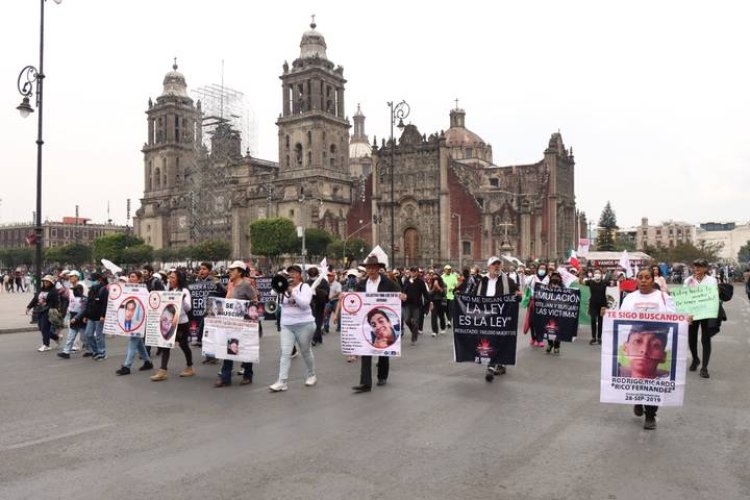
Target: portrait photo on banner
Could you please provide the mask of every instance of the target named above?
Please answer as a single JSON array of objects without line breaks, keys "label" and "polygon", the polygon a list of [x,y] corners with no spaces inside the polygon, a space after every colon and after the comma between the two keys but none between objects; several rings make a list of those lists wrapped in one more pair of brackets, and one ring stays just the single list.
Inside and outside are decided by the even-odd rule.
[{"label": "portrait photo on banner", "polygon": [[361,332],[365,341],[373,347],[377,349],[386,349],[396,343],[400,336],[400,317],[394,310],[387,306],[381,305],[376,305],[368,310],[361,327]]},{"label": "portrait photo on banner", "polygon": [[159,326],[162,337],[166,340],[168,340],[175,334],[178,324],[179,317],[175,306],[171,304],[167,304],[163,309],[159,319]]},{"label": "portrait photo on banner", "polygon": [[117,317],[119,326],[122,331],[127,333],[139,329],[145,320],[145,309],[143,304],[137,297],[130,297],[123,301],[118,309]]},{"label": "portrait photo on banner", "polygon": [[616,355],[617,362],[612,364],[612,377],[625,377],[637,379],[666,379],[674,381],[677,363],[676,355],[678,346],[677,324],[668,322],[615,320],[613,326],[613,351]]}]

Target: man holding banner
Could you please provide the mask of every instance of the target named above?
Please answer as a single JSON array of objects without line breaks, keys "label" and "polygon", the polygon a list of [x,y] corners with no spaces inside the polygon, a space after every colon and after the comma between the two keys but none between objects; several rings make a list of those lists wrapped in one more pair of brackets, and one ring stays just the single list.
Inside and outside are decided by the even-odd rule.
[{"label": "man holding banner", "polygon": [[454,358],[456,362],[488,360],[488,365],[485,377],[486,382],[492,382],[495,376],[506,373],[506,364],[515,365],[519,298],[520,292],[516,283],[500,272],[502,262],[499,257],[490,257],[487,262],[488,276],[482,277],[476,290],[476,296],[457,294],[454,312]]}]

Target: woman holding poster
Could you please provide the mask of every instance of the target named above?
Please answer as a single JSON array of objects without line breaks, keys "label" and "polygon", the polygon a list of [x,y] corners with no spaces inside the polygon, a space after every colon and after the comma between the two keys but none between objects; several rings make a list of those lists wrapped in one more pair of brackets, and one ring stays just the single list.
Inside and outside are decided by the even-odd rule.
[{"label": "woman holding poster", "polygon": [[[707,369],[711,353],[711,336],[716,333],[709,331],[709,319],[694,320],[689,326],[688,333],[688,343],[692,357],[692,361],[689,367],[689,371],[695,371],[701,365],[700,374],[701,378],[709,378],[709,373]],[[684,286],[691,287],[706,285],[719,286],[716,278],[707,274],[708,264],[707,259],[696,259],[693,263],[693,274],[684,280]],[[699,327],[701,331],[701,340],[703,359],[699,358],[697,344]],[[718,309],[716,317],[719,313]]]},{"label": "woman holding poster", "polygon": [[281,329],[280,336],[281,351],[280,356],[279,379],[268,388],[272,392],[282,392],[288,389],[287,383],[289,370],[291,366],[291,356],[294,345],[298,345],[306,366],[307,371],[305,385],[309,387],[317,383],[314,358],[311,346],[312,338],[316,329],[315,317],[313,315],[311,307],[313,292],[310,286],[303,282],[301,266],[293,265],[286,268],[290,278],[287,291],[283,293],[281,303],[283,311],[280,320]]},{"label": "woman holding poster", "polygon": [[[638,289],[626,295],[620,306],[620,311],[641,312],[670,313],[677,312],[673,298],[665,292],[654,288],[654,271],[650,268],[646,268],[639,271],[637,277]],[[653,358],[654,354],[648,354],[658,350],[658,346],[654,344],[659,340],[658,335],[652,334],[653,341],[636,342],[632,339],[628,338],[628,357],[641,357],[645,359]],[[656,429],[656,414],[659,406],[643,405],[638,404],[634,406],[634,414],[640,417],[645,413],[644,429],[649,430]],[[646,334],[632,332],[630,336],[647,336]],[[663,344],[660,348],[663,352]]]},{"label": "woman holding poster", "polygon": [[[129,375],[131,372],[131,368],[136,355],[139,354],[144,363],[139,369],[139,371],[153,370],[153,365],[150,356],[145,347],[144,338],[140,336],[134,335],[129,338],[124,362],[121,368],[115,372],[118,376]],[[134,309],[136,304],[134,300],[130,300],[123,303],[124,309],[124,324],[130,329],[133,319]],[[133,270],[128,275],[128,284],[137,284],[141,283],[142,275],[141,271]],[[141,307],[141,315],[145,313]]]},{"label": "woman holding poster", "polygon": [[[190,327],[188,314],[191,309],[192,303],[191,295],[187,287],[186,277],[183,271],[172,270],[168,275],[168,291],[182,291],[182,306],[178,321],[176,340],[185,356],[187,366],[179,374],[180,377],[190,377],[196,375],[193,368],[192,355],[189,344]],[[159,381],[166,380],[168,376],[167,370],[171,352],[171,349],[163,349],[161,357],[161,367],[156,374],[151,377],[151,381]]]}]

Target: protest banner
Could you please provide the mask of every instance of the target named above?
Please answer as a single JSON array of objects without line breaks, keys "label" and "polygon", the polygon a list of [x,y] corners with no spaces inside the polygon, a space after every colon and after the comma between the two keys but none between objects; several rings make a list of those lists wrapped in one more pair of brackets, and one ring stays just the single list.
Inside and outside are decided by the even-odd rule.
[{"label": "protest banner", "polygon": [[205,316],[207,301],[209,297],[217,293],[217,282],[210,279],[202,281],[197,281],[189,284],[188,289],[190,290],[192,302],[191,315],[194,318],[200,318]]},{"label": "protest banner", "polygon": [[600,389],[600,402],[627,404],[641,404],[657,406],[682,406],[686,374],[687,332],[688,328],[687,315],[678,313],[651,313],[608,310],[604,316]]},{"label": "protest banner", "polygon": [[719,298],[717,285],[700,285],[696,286],[675,287],[669,290],[674,299],[678,312],[693,316],[693,321],[712,318],[717,318],[719,310]]},{"label": "protest banner", "polygon": [[606,291],[607,309],[611,309],[614,310],[619,309],[620,301],[620,291],[618,286],[607,286]]},{"label": "protest banner", "polygon": [[580,290],[576,288],[553,288],[540,283],[535,286],[534,293],[534,311],[533,320],[535,332],[543,332],[549,340],[557,340],[569,342],[577,335],[579,310],[581,301]]},{"label": "protest banner", "polygon": [[459,294],[454,295],[455,305],[453,315],[454,345],[454,362],[487,362],[491,359],[495,362],[505,365],[515,365],[519,305],[518,298],[515,294],[490,297]]},{"label": "protest banner", "polygon": [[351,292],[343,295],[340,321],[341,325],[341,352],[346,355],[400,356],[402,331],[401,318],[401,301],[398,293],[391,292],[375,293]]},{"label": "protest banner", "polygon": [[[241,361],[256,362],[259,355],[259,315],[257,303],[245,300],[209,297],[207,301],[206,315],[204,317],[204,330],[201,349],[203,354],[221,359],[228,359]],[[228,342],[234,338],[239,343],[235,346],[230,346]],[[239,352],[229,352],[235,348],[239,348]]]},{"label": "protest banner", "polygon": [[146,329],[146,309],[145,305],[148,299],[148,291],[145,285],[138,284],[114,283],[109,286],[109,292],[105,318],[103,326],[103,333],[109,335],[117,335],[143,337]]},{"label": "protest banner", "polygon": [[177,328],[182,307],[182,302],[183,292],[179,291],[170,292],[168,291],[153,291],[149,293],[146,311],[146,322],[145,341],[146,345],[164,348],[170,348],[174,347]]},{"label": "protest banner", "polygon": [[257,291],[259,296],[258,301],[259,312],[263,315],[264,319],[269,320],[275,319],[275,313],[270,313],[266,311],[265,304],[271,301],[275,301],[276,297],[272,293],[272,289],[271,284],[272,278],[268,277],[255,277]]}]

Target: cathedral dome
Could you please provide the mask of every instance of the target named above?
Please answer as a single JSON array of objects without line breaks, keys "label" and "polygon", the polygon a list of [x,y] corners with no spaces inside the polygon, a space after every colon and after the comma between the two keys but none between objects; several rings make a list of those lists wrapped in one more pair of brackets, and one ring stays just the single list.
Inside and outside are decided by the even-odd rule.
[{"label": "cathedral dome", "polygon": [[177,96],[188,97],[186,80],[183,74],[177,71],[178,67],[175,59],[175,62],[172,67],[172,71],[168,72],[165,76],[163,82],[163,91],[162,96]]},{"label": "cathedral dome", "polygon": [[362,158],[366,157],[370,157],[372,153],[372,146],[366,143],[362,142],[352,142],[349,147],[349,155],[350,159]]},{"label": "cathedral dome", "polygon": [[303,34],[300,44],[300,58],[303,59],[316,57],[316,56],[322,59],[327,59],[326,51],[327,47],[325,40],[322,34],[316,30],[316,25],[314,21],[310,25],[310,29]]},{"label": "cathedral dome", "polygon": [[451,127],[445,133],[446,145],[449,147],[469,147],[482,146],[486,145],[485,141],[479,136],[465,127],[465,111],[458,108],[450,111],[450,119]]}]

